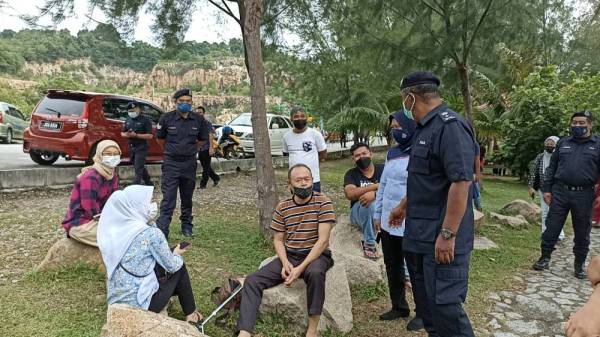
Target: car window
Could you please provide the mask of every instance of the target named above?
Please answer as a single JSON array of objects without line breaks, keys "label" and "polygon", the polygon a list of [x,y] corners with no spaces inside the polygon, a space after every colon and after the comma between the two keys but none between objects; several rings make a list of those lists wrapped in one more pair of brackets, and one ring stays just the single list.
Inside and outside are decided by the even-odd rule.
[{"label": "car window", "polygon": [[161,111],[158,110],[151,106],[146,104],[142,104],[141,106],[142,114],[143,115],[147,117],[151,120],[153,124],[157,124],[161,115]]},{"label": "car window", "polygon": [[111,98],[106,98],[103,102],[103,113],[106,119],[120,120],[124,121],[128,118],[128,113],[127,106],[130,100]]},{"label": "car window", "polygon": [[249,114],[242,114],[237,117],[227,125],[236,126],[252,126],[251,119],[251,115]]},{"label": "car window", "polygon": [[26,120],[26,119],[22,113],[23,112],[18,111],[20,110],[15,110],[16,116],[18,118],[22,120]]},{"label": "car window", "polygon": [[293,125],[290,119],[288,118],[282,118],[285,122],[287,126],[287,128],[293,128]]},{"label": "car window", "polygon": [[85,105],[86,99],[85,97],[74,96],[56,95],[52,95],[48,94],[50,95],[44,97],[37,107],[35,113],[40,113],[52,115],[81,116]]},{"label": "car window", "polygon": [[13,117],[17,117],[15,112],[16,110],[14,108],[10,107],[8,109],[8,113],[7,111],[8,115],[9,115]]},{"label": "car window", "polygon": [[279,124],[279,128],[283,128],[282,129],[286,128],[290,128],[290,127],[287,123],[284,118],[280,117],[276,117],[276,123]]}]

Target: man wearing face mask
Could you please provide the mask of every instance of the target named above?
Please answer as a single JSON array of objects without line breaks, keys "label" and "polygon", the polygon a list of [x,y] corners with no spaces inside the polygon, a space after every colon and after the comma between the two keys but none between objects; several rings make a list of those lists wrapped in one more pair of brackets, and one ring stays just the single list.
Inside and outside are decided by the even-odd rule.
[{"label": "man wearing face mask", "polygon": [[401,81],[401,93],[405,112],[418,123],[413,139],[408,167],[407,196],[390,213],[390,225],[399,227],[406,214],[403,248],[413,288],[417,314],[422,320],[429,337],[451,336],[456,337],[473,337],[474,333],[469,319],[463,307],[467,294],[470,257],[474,241],[474,217],[470,194],[475,165],[475,135],[470,125],[457,113],[449,109],[440,96],[439,90],[440,80],[431,72],[416,72],[408,75]]},{"label": "man wearing face mask", "polygon": [[546,221],[546,230],[542,233],[541,258],[532,266],[536,270],[544,270],[549,268],[551,256],[569,212],[571,212],[574,234],[574,277],[584,280],[587,276],[584,267],[589,250],[592,208],[595,203],[600,205],[600,198],[595,200],[594,187],[600,173],[600,137],[592,134],[592,128],[593,114],[588,111],[581,111],[573,114],[571,118],[571,136],[565,137],[559,141],[550,159],[542,188],[544,200],[549,206],[549,211]]},{"label": "man wearing face mask", "polygon": [[327,147],[323,136],[315,130],[307,126],[307,115],[303,108],[299,107],[292,107],[290,114],[294,127],[293,130],[287,132],[283,138],[283,156],[289,156],[289,168],[297,164],[302,164],[306,165],[311,169],[313,176],[313,189],[317,192],[321,192],[319,161],[324,161],[327,156]]},{"label": "man wearing face mask", "polygon": [[148,172],[145,166],[148,149],[148,140],[153,138],[151,122],[149,118],[141,114],[141,109],[139,103],[135,101],[132,101],[127,104],[128,117],[124,124],[121,136],[128,139],[130,160],[134,166],[135,174],[133,184],[142,184],[142,180],[145,185],[153,185]]},{"label": "man wearing face mask", "polygon": [[189,237],[193,235],[192,199],[196,184],[197,156],[199,148],[208,140],[208,130],[206,122],[192,111],[192,93],[190,89],[180,89],[172,96],[177,109],[162,115],[157,126],[157,136],[159,144],[163,147],[165,156],[162,166],[161,187],[163,197],[160,207],[160,215],[156,222],[167,238],[169,234],[169,227],[176,204],[178,189],[181,200],[181,229],[184,236]]},{"label": "man wearing face mask", "polygon": [[[546,220],[549,209],[549,205],[545,203],[543,196],[542,187],[547,169],[550,164],[550,159],[558,141],[559,141],[559,137],[551,136],[544,141],[544,151],[537,155],[531,168],[528,184],[529,186],[529,195],[533,200],[536,192],[539,191],[540,199],[542,234],[546,228]],[[563,240],[565,236],[564,231],[562,229],[558,240]]]},{"label": "man wearing face mask", "polygon": [[374,164],[372,161],[372,153],[368,145],[364,143],[355,143],[350,150],[355,167],[347,171],[344,177],[344,192],[346,197],[350,202],[351,211],[350,214],[350,223],[360,228],[363,233],[363,238],[362,245],[364,256],[369,259],[375,260],[379,258],[377,250],[376,239],[377,233],[374,226],[373,218],[375,211],[375,203],[376,195],[384,168],[384,164]]}]

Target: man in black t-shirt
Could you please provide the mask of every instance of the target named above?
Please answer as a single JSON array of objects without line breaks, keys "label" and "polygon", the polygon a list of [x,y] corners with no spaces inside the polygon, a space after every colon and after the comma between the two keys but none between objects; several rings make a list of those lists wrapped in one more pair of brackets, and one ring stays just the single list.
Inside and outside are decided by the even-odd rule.
[{"label": "man in black t-shirt", "polygon": [[360,227],[363,233],[363,250],[366,257],[374,260],[379,257],[376,247],[376,230],[373,223],[373,215],[375,211],[375,203],[376,195],[379,184],[384,168],[384,164],[373,164],[372,159],[372,153],[368,145],[364,143],[355,143],[350,149],[352,155],[352,159],[356,166],[346,172],[344,179],[344,191],[347,198],[351,201],[350,223]]}]

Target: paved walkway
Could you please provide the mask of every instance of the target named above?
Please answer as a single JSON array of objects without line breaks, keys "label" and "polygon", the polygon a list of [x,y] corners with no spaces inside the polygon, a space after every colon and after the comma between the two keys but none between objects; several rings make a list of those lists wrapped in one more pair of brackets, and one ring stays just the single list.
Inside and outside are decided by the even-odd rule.
[{"label": "paved walkway", "polygon": [[[572,314],[585,304],[592,291],[589,281],[576,279],[573,275],[572,237],[561,244],[553,254],[550,270],[545,272],[525,271],[523,275],[514,277],[515,281],[526,285],[521,290],[509,292],[505,291],[491,294],[490,298],[496,303],[489,314],[487,330],[492,332],[492,337],[513,337],[530,336],[537,337],[548,336],[553,337],[564,336],[564,324]],[[592,232],[590,257],[600,254],[600,230],[594,228]]]}]

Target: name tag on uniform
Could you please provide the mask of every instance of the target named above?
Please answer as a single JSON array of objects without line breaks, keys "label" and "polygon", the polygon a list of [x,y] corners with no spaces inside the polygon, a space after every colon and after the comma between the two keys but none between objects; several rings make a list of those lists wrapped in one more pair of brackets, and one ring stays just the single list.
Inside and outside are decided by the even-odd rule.
[{"label": "name tag on uniform", "polygon": [[596,148],[592,146],[590,146],[589,149],[592,150],[596,150]]},{"label": "name tag on uniform", "polygon": [[426,141],[422,140],[420,140],[419,143],[421,145],[425,145],[428,143]]},{"label": "name tag on uniform", "polygon": [[171,126],[169,127],[168,128],[168,129],[173,130],[177,129],[176,128],[175,126]]},{"label": "name tag on uniform", "polygon": [[563,146],[562,148],[566,149],[570,149],[572,147],[568,146]]}]

